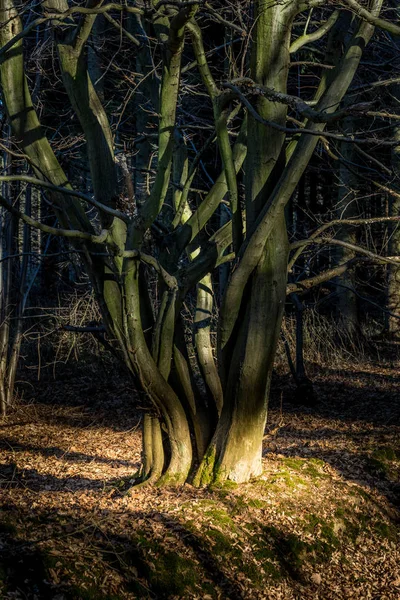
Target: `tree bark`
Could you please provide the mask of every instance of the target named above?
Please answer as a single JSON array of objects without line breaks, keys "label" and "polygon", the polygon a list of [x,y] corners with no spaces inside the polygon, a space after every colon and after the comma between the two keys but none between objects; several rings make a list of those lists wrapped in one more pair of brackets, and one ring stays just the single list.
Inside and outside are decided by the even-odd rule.
[{"label": "tree bark", "polygon": [[[392,313],[388,317],[390,335],[396,338],[400,338],[400,267],[390,265],[388,268],[389,272],[388,277],[388,310]],[[394,126],[393,138],[398,144],[392,150],[392,164],[395,175],[395,186],[398,193],[397,197],[389,196],[390,216],[396,216],[400,215],[400,127],[398,124]],[[397,222],[391,229],[389,254],[392,256],[400,256],[400,226]],[[400,99],[400,86],[397,85],[393,91],[397,99]]]},{"label": "tree bark", "polygon": [[[344,272],[337,280],[336,292],[337,296],[337,303],[336,307],[338,322],[348,340],[356,340],[360,335],[355,277],[355,268]],[[345,219],[354,218],[360,215],[360,208],[357,201],[359,181],[356,175],[341,161],[339,169],[337,219]],[[357,233],[356,228],[343,225],[338,232],[337,238],[352,245],[357,243]],[[353,144],[341,144],[341,153],[344,160],[352,164],[357,163]],[[337,247],[337,265],[355,258],[355,253],[343,247]],[[352,134],[354,120],[350,118],[345,120],[345,133]]]},{"label": "tree bark", "polygon": [[200,484],[205,484],[215,481],[231,480],[237,482],[243,482],[261,474],[261,448],[267,414],[268,401],[272,370],[284,307],[286,292],[288,247],[287,242],[286,225],[282,217],[279,228],[274,229],[270,242],[249,283],[236,343],[230,359],[226,364],[227,374],[222,413],[215,434],[197,474],[195,481]]}]

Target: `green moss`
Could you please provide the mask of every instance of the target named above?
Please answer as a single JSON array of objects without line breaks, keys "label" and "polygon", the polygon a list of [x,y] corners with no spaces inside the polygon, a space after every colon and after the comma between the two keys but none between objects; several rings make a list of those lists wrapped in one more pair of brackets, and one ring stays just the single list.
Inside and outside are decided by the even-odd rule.
[{"label": "green moss", "polygon": [[391,447],[382,447],[373,451],[372,456],[368,456],[365,461],[365,469],[374,476],[380,479],[392,479],[396,474],[394,470],[397,466],[392,463],[397,463],[400,459],[400,452]]},{"label": "green moss", "polygon": [[219,530],[212,528],[205,530],[205,535],[209,538],[213,540],[213,548],[217,555],[229,555],[233,557],[237,556],[241,553],[237,547],[232,547],[232,538]]},{"label": "green moss", "polygon": [[316,543],[315,551],[323,558],[326,556],[330,557],[334,549],[340,546],[340,541],[335,532],[335,526],[334,522],[325,520],[314,514],[311,514],[307,516],[305,530],[316,534],[319,539]]},{"label": "green moss", "polygon": [[191,559],[183,555],[181,551],[167,549],[158,541],[148,537],[147,533],[138,530],[128,548],[112,546],[112,552],[107,551],[103,558],[111,563],[112,567],[120,571],[126,583],[126,588],[133,592],[139,597],[149,597],[148,589],[157,597],[162,598],[177,597],[185,597],[189,591],[196,589],[199,585],[197,570],[197,564]]},{"label": "green moss", "polygon": [[266,502],[260,499],[252,498],[251,497],[248,501],[248,506],[253,507],[258,509],[262,509],[267,507],[268,506]]},{"label": "green moss", "polygon": [[350,507],[345,508],[339,508],[335,511],[334,516],[336,523],[339,523],[340,532],[342,538],[354,543],[359,535],[360,530],[360,526],[357,521],[353,522],[350,518],[352,514]]},{"label": "green moss", "polygon": [[[257,532],[257,533],[250,538],[254,557],[265,572],[266,576],[274,580],[278,580],[282,578],[282,573],[279,567],[279,560],[277,560],[276,551],[273,545],[269,544],[267,540]],[[260,580],[260,572],[258,569],[258,577]]]},{"label": "green moss", "polygon": [[267,574],[275,579],[284,576],[289,576],[296,580],[303,580],[302,572],[305,564],[319,564],[329,561],[333,553],[340,547],[341,541],[335,531],[335,521],[326,521],[311,513],[303,523],[305,533],[313,533],[315,538],[313,541],[305,540],[296,534],[283,532],[273,526],[263,527],[263,536],[253,535],[252,540],[256,546],[254,555],[257,560],[261,561]]},{"label": "green moss", "polygon": [[224,509],[218,508],[210,509],[204,511],[204,515],[212,519],[215,524],[223,525],[227,525],[230,527],[234,527],[234,522],[231,517]]},{"label": "green moss", "polygon": [[119,595],[112,594],[108,594],[101,591],[98,586],[89,585],[88,587],[84,587],[74,585],[69,588],[68,595],[69,600],[123,600],[123,596]]},{"label": "green moss", "polygon": [[208,448],[208,449],[196,474],[193,480],[193,485],[198,487],[203,486],[207,486],[212,484],[216,482],[215,473],[216,449],[215,445]]},{"label": "green moss", "polygon": [[282,462],[289,468],[296,471],[300,471],[304,474],[314,479],[317,478],[325,478],[329,476],[323,472],[324,462],[323,460],[313,458],[309,459],[291,458],[287,458]]},{"label": "green moss", "polygon": [[385,479],[388,474],[389,470],[387,465],[381,460],[371,457],[366,458],[365,466],[366,470],[373,475],[381,479]]},{"label": "green moss", "polygon": [[231,505],[229,512],[224,508],[221,508],[216,501],[212,507],[211,501],[205,501],[205,503],[200,503],[200,507],[208,504],[208,508],[202,509],[202,515],[206,515],[207,519],[211,524],[221,528],[228,527],[230,532],[235,532],[237,528],[233,519],[230,513],[235,513],[235,504]]},{"label": "green moss", "polygon": [[296,579],[300,579],[300,569],[307,555],[310,545],[301,540],[296,534],[285,534],[272,526],[264,527],[264,532],[265,540],[270,546],[283,571]]},{"label": "green moss", "polygon": [[241,550],[238,546],[234,546],[232,538],[219,530],[212,528],[205,531],[205,536],[212,541],[212,551],[213,555],[218,556],[227,560],[231,561],[242,569],[243,565],[243,554]]},{"label": "green moss", "polygon": [[285,533],[280,531],[274,527],[264,527],[264,543],[268,547],[259,549],[257,555],[265,557],[272,567],[272,572],[277,569],[276,565],[270,560],[279,562],[281,572],[297,580],[303,580],[302,570],[305,564],[318,564],[329,561],[333,553],[340,544],[339,540],[335,535],[332,524],[323,522],[315,517],[311,517],[305,529],[318,526],[319,531],[314,542],[305,541],[297,535],[293,533]]},{"label": "green moss", "polygon": [[396,461],[400,460],[400,451],[390,447],[382,447],[373,451],[372,457],[378,460],[385,461]]},{"label": "green moss", "polygon": [[359,487],[354,490],[350,490],[349,494],[353,496],[358,498],[360,497],[365,500],[367,501],[371,501],[372,499],[371,493],[367,491],[360,487]]},{"label": "green moss", "polygon": [[184,595],[187,590],[195,587],[197,580],[195,565],[193,561],[174,552],[164,550],[158,554],[155,569],[148,573],[148,577],[151,588],[156,592],[169,595]]},{"label": "green moss", "polygon": [[285,458],[282,462],[288,467],[294,470],[301,470],[303,467],[305,463],[304,459],[289,458]]},{"label": "green moss", "polygon": [[252,581],[252,583],[260,586],[265,583],[265,577],[266,577],[275,581],[282,579],[282,574],[278,567],[261,553],[254,552],[254,555],[258,560],[257,564],[242,562],[240,567],[242,572]]},{"label": "green moss", "polygon": [[[228,525],[231,530],[237,529],[231,516],[239,514],[243,510],[247,510],[248,508],[247,503],[239,496],[230,496],[226,503],[226,507],[222,506],[219,499],[210,499],[210,498],[199,500],[196,504],[196,509],[201,517],[205,516],[214,524],[220,526]],[[222,498],[226,501],[226,496]],[[190,501],[188,504],[191,505]]]},{"label": "green moss", "polygon": [[373,525],[374,530],[381,538],[387,539],[391,541],[395,541],[398,539],[399,533],[395,525],[391,524],[381,521],[376,521]]},{"label": "green moss", "polygon": [[173,487],[180,486],[184,484],[187,478],[185,474],[181,473],[176,473],[170,474],[166,473],[159,478],[155,485],[158,487]]},{"label": "green moss", "polygon": [[228,500],[228,504],[230,512],[233,515],[238,515],[243,514],[243,513],[248,511],[249,506],[248,502],[244,497],[234,495],[236,496],[230,496]]},{"label": "green moss", "polygon": [[352,543],[356,543],[361,533],[369,531],[372,531],[371,526],[372,518],[369,513],[358,512],[354,512],[353,506],[343,505],[337,508],[335,512],[335,517],[343,523],[343,537]]},{"label": "green moss", "polygon": [[239,515],[249,510],[249,507],[254,507],[264,505],[264,503],[260,500],[259,502],[257,499],[247,498],[241,495],[234,495],[229,492],[226,493],[218,494],[221,500],[225,502],[229,512],[232,516],[235,515]]},{"label": "green moss", "polygon": [[221,481],[210,484],[210,490],[215,493],[221,498],[225,498],[229,495],[231,491],[237,489],[238,485],[237,483],[229,480],[224,480],[226,481]]},{"label": "green moss", "polygon": [[[228,501],[229,511],[231,515],[237,515],[247,511],[250,508],[263,509],[269,505],[263,500],[258,498],[251,497],[247,497],[240,495],[232,495],[226,494],[229,496]],[[226,496],[222,498],[226,500]]]},{"label": "green moss", "polygon": [[[241,496],[229,495],[229,508],[223,509],[217,500],[207,498],[196,503],[200,514],[206,516],[211,526],[207,529],[201,529],[200,544],[212,555],[223,559],[224,564],[233,572],[242,573],[257,586],[265,585],[265,578],[274,579],[280,579],[282,575],[279,569],[279,564],[273,551],[260,541],[260,525],[251,522],[239,527],[231,517],[243,511],[248,511],[251,506],[261,508],[266,505],[262,500],[245,498]],[[185,522],[185,527],[199,537],[199,530],[193,522]],[[243,544],[235,543],[237,539],[241,539],[246,547],[253,549],[248,553],[243,553]]]},{"label": "green moss", "polygon": [[269,480],[259,479],[252,484],[254,489],[258,489],[262,492],[267,492],[271,490],[271,481]]},{"label": "green moss", "polygon": [[[253,548],[253,552],[249,559],[238,546],[233,544],[232,538],[219,530],[214,529],[210,529],[205,532],[208,539],[212,540],[212,554],[223,558],[225,563],[230,565],[230,568],[237,572],[243,573],[248,578],[252,581],[253,585],[260,585],[264,583],[265,576],[275,579],[281,578],[281,574],[279,570],[271,561],[273,554],[272,552],[267,552],[266,549],[259,546],[259,535],[255,535],[251,537],[251,544]],[[257,563],[253,563],[253,557],[257,559]]]},{"label": "green moss", "polygon": [[283,481],[286,487],[291,490],[299,486],[306,486],[307,484],[306,480],[291,472],[282,470],[277,473],[270,479],[270,484],[282,483]]},{"label": "green moss", "polygon": [[[378,518],[369,512],[360,512],[354,513],[353,507],[343,506],[339,506],[335,512],[335,516],[343,522],[344,526],[343,536],[353,543],[357,543],[359,536],[367,534],[373,536],[377,535],[382,538],[394,541],[398,540],[399,532],[397,526],[390,522]],[[362,496],[369,499],[369,495],[362,490],[360,490]]]}]

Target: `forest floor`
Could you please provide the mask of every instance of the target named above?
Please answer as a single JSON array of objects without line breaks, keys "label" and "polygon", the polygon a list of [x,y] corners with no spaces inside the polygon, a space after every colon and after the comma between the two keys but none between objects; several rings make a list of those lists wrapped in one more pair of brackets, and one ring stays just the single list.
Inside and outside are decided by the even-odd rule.
[{"label": "forest floor", "polygon": [[109,600],[142,598],[257,599],[345,599],[398,600],[400,596],[400,566],[399,521],[400,495],[400,362],[384,363],[365,361],[337,368],[309,364],[318,400],[314,409],[293,405],[293,386],[288,375],[276,373],[265,439],[263,477],[246,485],[228,485],[199,490],[187,485],[178,489],[132,489],[128,496],[121,490],[126,478],[133,477],[140,464],[140,424],[132,398],[140,399],[129,384],[104,370],[91,373],[91,366],[71,364],[57,370],[55,380],[50,373],[25,386],[24,397],[0,426],[0,599],[47,600]]}]

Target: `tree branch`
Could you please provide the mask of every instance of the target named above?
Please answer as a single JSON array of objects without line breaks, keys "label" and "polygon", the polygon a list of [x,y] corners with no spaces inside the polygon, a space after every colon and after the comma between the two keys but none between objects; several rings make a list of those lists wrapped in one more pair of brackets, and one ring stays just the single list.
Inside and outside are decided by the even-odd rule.
[{"label": "tree branch", "polygon": [[313,244],[326,245],[326,244],[340,246],[361,254],[368,257],[376,262],[388,264],[400,265],[400,257],[385,257],[381,256],[359,246],[340,240],[329,237],[318,237],[310,239],[297,241],[291,244],[291,249],[295,249]]},{"label": "tree branch", "polygon": [[122,257],[128,259],[135,259],[139,260],[148,265],[154,268],[161,276],[168,287],[173,290],[176,290],[178,287],[177,279],[166,271],[155,257],[142,252],[136,249],[131,250],[122,252]]},{"label": "tree branch", "polygon": [[0,176],[0,181],[8,182],[19,181],[32,184],[36,186],[41,187],[79,198],[87,202],[102,211],[126,222],[130,221],[128,216],[120,211],[113,209],[78,191],[60,186],[57,186],[37,178],[30,176],[19,175],[17,176]]},{"label": "tree branch", "polygon": [[286,290],[287,295],[294,293],[303,293],[316,286],[335,277],[340,276],[356,263],[365,260],[369,260],[365,257],[356,257],[331,269],[325,271],[313,277],[291,283],[288,284]]},{"label": "tree branch", "polygon": [[273,102],[277,102],[288,106],[294,109],[303,117],[315,122],[327,123],[339,120],[348,115],[369,114],[372,116],[380,116],[391,117],[400,119],[400,116],[387,113],[379,113],[373,112],[369,113],[367,109],[370,108],[372,103],[362,103],[347,107],[344,109],[330,113],[323,111],[318,111],[313,109],[299,97],[275,91],[275,90],[256,83],[251,79],[246,77],[232,80],[232,84],[246,85],[246,89],[251,89],[251,93],[264,96]]},{"label": "tree branch", "polygon": [[104,230],[98,235],[93,235],[83,231],[75,230],[59,229],[42,223],[33,219],[24,213],[21,212],[6,201],[4,197],[0,195],[0,205],[7,209],[10,213],[19,218],[30,227],[38,229],[48,234],[56,236],[83,240],[98,244],[102,244],[106,242],[109,234],[108,230]]},{"label": "tree branch", "polygon": [[[391,217],[382,217],[362,219],[339,219],[323,224],[313,232],[309,239],[311,244],[315,238],[317,238],[326,230],[337,225],[355,226],[360,225],[368,225],[380,222],[400,222],[400,216],[393,216]],[[288,267],[289,272],[291,272],[293,266],[303,251],[305,246],[302,243],[300,246],[296,246],[297,250],[289,262]],[[294,245],[298,242],[294,242],[290,247],[290,249],[294,249]]]},{"label": "tree branch", "polygon": [[[241,100],[248,110],[256,120],[264,125],[285,133],[295,134],[302,133],[320,137],[322,132],[307,128],[289,128],[268,120],[262,118],[255,109],[239,88],[231,83],[228,82],[223,84],[223,86],[233,91],[237,97]],[[398,142],[390,140],[380,140],[376,138],[365,138],[349,137],[339,134],[324,131],[323,136],[327,138],[335,139],[341,142],[364,144],[373,144],[392,147],[393,146],[398,145]],[[330,120],[328,114],[327,115],[326,119],[313,120],[316,122],[325,123]],[[346,115],[344,111],[341,115],[342,116]],[[307,105],[307,110],[311,110]],[[324,111],[318,114],[322,115]],[[313,111],[314,115],[317,111]]]},{"label": "tree branch", "polygon": [[0,49],[0,63],[6,54],[18,41],[22,39],[38,26],[49,21],[64,21],[75,14],[92,15],[104,14],[113,10],[118,11],[124,11],[135,14],[143,14],[143,10],[136,7],[118,4],[119,3],[110,3],[103,6],[95,8],[79,7],[72,7],[66,11],[62,12],[45,12],[43,17],[40,17],[34,20],[8,42]]},{"label": "tree branch", "polygon": [[119,31],[133,43],[137,46],[139,47],[141,45],[139,40],[135,37],[128,31],[110,15],[107,12],[103,14],[107,20]]},{"label": "tree branch", "polygon": [[397,36],[400,35],[400,26],[374,15],[370,12],[364,8],[355,0],[342,0],[356,14],[364,20],[371,24],[389,32],[390,33]]},{"label": "tree branch", "polygon": [[168,189],[172,164],[174,133],[179,92],[179,85],[181,73],[181,66],[182,54],[184,46],[185,30],[188,23],[194,16],[198,6],[195,4],[181,10],[171,21],[163,64],[163,72],[160,93],[158,139],[158,161],[156,177],[149,196],[140,213],[141,224],[137,237],[143,236],[145,231],[151,226],[162,208]]},{"label": "tree branch", "polygon": [[225,103],[223,94],[218,88],[215,82],[208,65],[204,48],[202,34],[200,28],[196,25],[190,22],[189,27],[192,33],[193,46],[195,55],[201,76],[211,99],[213,107],[214,120],[217,136],[219,150],[224,168],[228,191],[232,217],[233,237],[233,243],[235,252],[237,253],[242,243],[243,235],[243,228],[242,217],[239,199],[235,165],[232,148],[230,144],[228,128],[229,110]]},{"label": "tree branch", "polygon": [[106,331],[105,327],[103,326],[79,326],[63,325],[61,328],[66,331],[77,333],[102,333]]},{"label": "tree branch", "polygon": [[[311,123],[313,135],[301,135],[267,202],[258,216],[253,233],[246,240],[241,249],[239,262],[232,274],[230,281],[224,295],[223,304],[224,315],[221,319],[220,336],[221,349],[226,347],[231,336],[236,322],[238,318],[245,287],[252,273],[262,256],[267,242],[277,225],[282,213],[282,209],[286,206],[309,162],[317,144],[317,139],[314,135],[320,136],[324,129],[324,123]],[[340,65],[334,70],[334,75],[320,100],[319,107],[328,112],[334,112],[346,94],[360,62],[364,48],[368,43],[373,34],[373,27],[363,21],[353,35],[342,58]],[[373,0],[374,11],[379,12],[382,0]],[[244,98],[257,119],[261,118],[248,101]],[[224,310],[228,305],[230,310]],[[300,128],[299,133],[305,131]]]},{"label": "tree branch", "polygon": [[318,40],[322,38],[333,26],[336,22],[339,16],[340,12],[337,10],[335,10],[328,19],[323,25],[313,32],[306,34],[302,35],[293,42],[290,47],[290,53],[296,53],[299,49],[305,45]]},{"label": "tree branch", "polygon": [[247,36],[248,32],[235,24],[225,19],[206,1],[204,5],[206,9],[215,19],[217,21],[226,27],[231,29],[239,33],[243,37]]}]

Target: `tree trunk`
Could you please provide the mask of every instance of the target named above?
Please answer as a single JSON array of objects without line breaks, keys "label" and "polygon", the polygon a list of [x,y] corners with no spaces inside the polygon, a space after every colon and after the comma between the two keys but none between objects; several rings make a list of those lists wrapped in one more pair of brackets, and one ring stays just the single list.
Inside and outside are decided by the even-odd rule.
[{"label": "tree trunk", "polygon": [[[26,285],[29,261],[31,229],[26,225],[21,226],[16,216],[5,213],[0,232],[2,249],[0,256],[1,260],[0,281],[0,414],[4,417],[13,403],[15,388],[15,381],[23,332],[23,319],[27,297]],[[30,189],[23,194],[18,188],[18,183],[4,185],[3,194],[14,203],[16,198],[21,198],[15,203],[23,206],[26,214],[30,216],[31,210]],[[6,168],[13,169],[12,161],[6,156]]]},{"label": "tree trunk", "polygon": [[[392,313],[388,317],[390,335],[396,338],[400,338],[400,268],[393,265],[389,265],[388,288],[388,310]],[[395,186],[398,193],[397,197],[389,196],[390,216],[400,216],[400,127],[397,123],[394,127],[393,137],[398,144],[392,148],[392,165],[395,176]],[[389,255],[393,256],[400,256],[400,226],[397,222],[392,228],[390,239]],[[400,100],[400,85],[395,85],[393,92],[396,98]]]},{"label": "tree trunk", "polygon": [[[349,269],[338,278],[336,287],[337,301],[336,307],[339,324],[348,340],[356,340],[360,335],[355,277],[355,269]],[[357,198],[359,182],[357,176],[344,163],[340,163],[339,172],[337,214],[337,219],[344,219],[355,218],[361,213]],[[357,244],[357,231],[355,227],[342,226],[338,233],[337,238],[353,245]],[[353,144],[342,144],[341,151],[344,160],[353,165],[357,163]],[[343,247],[337,247],[337,265],[355,258],[355,252]],[[350,136],[354,129],[354,120],[350,118],[345,121],[345,131]]]},{"label": "tree trunk", "polygon": [[201,484],[228,479],[237,482],[243,482],[261,474],[261,448],[267,414],[269,391],[276,347],[281,325],[286,294],[288,248],[287,244],[286,225],[282,216],[279,227],[275,230],[268,243],[264,254],[248,284],[246,300],[237,334],[237,341],[230,360],[226,364],[227,376],[222,413],[213,439],[197,475],[195,481]]},{"label": "tree trunk", "polygon": [[[284,210],[282,209],[276,225],[248,282],[240,306],[238,323],[232,333],[229,342],[220,344],[220,359],[224,392],[224,402],[220,419],[213,439],[195,480],[205,484],[214,479],[222,480],[227,479],[242,482],[261,473],[261,447],[267,412],[269,390],[276,345],[280,330],[286,293],[288,246]],[[283,146],[285,138],[284,134],[261,124],[249,115],[248,128],[248,138],[252,140],[246,156],[246,236],[250,238],[260,212],[265,207],[285,160]],[[272,87],[277,91],[286,93],[289,58],[289,25],[291,17],[286,8],[279,5],[266,7],[262,2],[255,2],[257,18],[254,30],[251,63],[251,77],[255,82]],[[260,96],[257,101],[257,112],[264,118],[281,124],[285,123],[286,105],[271,102]],[[222,310],[229,311],[231,307],[224,304]]]}]

